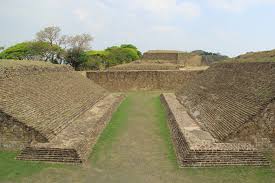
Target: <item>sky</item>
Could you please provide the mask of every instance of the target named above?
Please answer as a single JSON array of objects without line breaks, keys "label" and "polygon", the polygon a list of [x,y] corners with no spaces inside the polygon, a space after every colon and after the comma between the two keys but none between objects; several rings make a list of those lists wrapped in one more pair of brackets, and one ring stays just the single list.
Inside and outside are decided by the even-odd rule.
[{"label": "sky", "polygon": [[94,38],[91,49],[98,50],[111,46],[130,43],[135,45],[142,51],[158,49],[190,51],[198,49],[225,54],[233,57],[246,52],[275,49],[275,0],[0,0],[0,46],[8,47],[16,43],[31,40],[35,38],[35,33],[47,26],[59,26],[62,30],[62,34],[71,35],[85,33],[91,34]]}]

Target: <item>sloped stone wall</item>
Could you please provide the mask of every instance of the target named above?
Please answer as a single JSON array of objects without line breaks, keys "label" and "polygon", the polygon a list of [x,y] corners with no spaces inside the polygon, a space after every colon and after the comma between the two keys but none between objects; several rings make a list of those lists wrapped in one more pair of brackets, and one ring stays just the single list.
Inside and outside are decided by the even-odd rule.
[{"label": "sloped stone wall", "polygon": [[33,143],[40,142],[47,142],[47,140],[45,137],[41,136],[41,134],[33,129],[24,125],[16,120],[16,119],[1,112],[0,113],[0,150],[20,150],[25,147],[28,146]]},{"label": "sloped stone wall", "polygon": [[190,117],[185,108],[185,107],[180,104],[176,97],[173,93],[165,93],[161,95],[161,99],[167,110],[168,116],[168,122],[170,129],[172,138],[180,167],[201,167],[224,166],[252,166],[269,166],[270,162],[265,158],[261,152],[257,150],[254,146],[248,143],[242,143],[238,142],[234,143],[225,143],[221,142],[217,139],[213,138],[210,133],[200,128],[196,122]]},{"label": "sloped stone wall", "polygon": [[[188,108],[189,112],[203,128],[211,133],[216,138],[223,141],[229,140],[235,137],[237,133],[244,137],[244,136],[255,133],[251,125],[255,119],[258,125],[254,125],[258,132],[262,131],[263,135],[268,128],[268,134],[272,134],[274,129],[270,128],[270,125],[266,125],[268,120],[264,119],[267,114],[273,115],[270,113],[265,113],[264,111],[271,102],[274,101],[275,95],[275,63],[225,63],[223,64],[216,64],[212,66],[207,70],[194,79],[189,81],[177,92],[177,96],[181,103]],[[270,115],[269,119],[274,119]]]},{"label": "sloped stone wall", "polygon": [[20,149],[33,143],[50,141],[53,138],[73,122],[78,117],[107,95],[108,91],[99,86],[79,73],[74,71],[70,66],[49,64],[49,63],[26,61],[0,61],[0,137],[0,148],[13,149]]},{"label": "sloped stone wall", "polygon": [[246,123],[243,127],[234,134],[231,136],[233,137],[228,140],[233,142],[240,141],[244,141],[249,142],[253,144],[258,148],[264,150],[268,150],[272,148],[272,144],[275,144],[275,101],[274,101],[268,105],[262,112],[250,121]]}]

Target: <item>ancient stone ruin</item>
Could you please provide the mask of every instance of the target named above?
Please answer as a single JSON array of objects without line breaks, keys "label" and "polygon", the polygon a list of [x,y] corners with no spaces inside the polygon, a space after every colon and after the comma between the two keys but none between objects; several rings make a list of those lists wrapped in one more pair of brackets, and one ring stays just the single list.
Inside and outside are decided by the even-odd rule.
[{"label": "ancient stone ruin", "polygon": [[[168,116],[168,123],[180,167],[197,167],[242,165],[265,166],[271,165],[262,152],[269,149],[275,141],[275,63],[270,62],[256,63],[238,63],[228,62],[212,65],[206,70],[114,70],[94,72],[74,72],[71,67],[62,65],[55,65],[38,62],[12,61],[0,61],[0,149],[22,150],[16,159],[23,160],[48,161],[53,162],[81,163],[86,160],[99,135],[108,122],[113,112],[123,99],[123,95],[109,92],[140,90],[160,90],[172,92],[162,94],[161,99],[167,110]],[[168,63],[175,58],[172,53],[162,56]],[[153,59],[153,56],[145,54],[145,58]]]},{"label": "ancient stone ruin", "polygon": [[162,100],[166,105],[169,116],[169,123],[171,130],[172,136],[177,153],[179,164],[184,167],[187,166],[216,166],[239,165],[253,165],[258,166],[269,165],[268,161],[258,149],[268,148],[275,139],[275,123],[274,118],[275,110],[274,106],[275,92],[275,63],[226,63],[224,64],[216,64],[201,74],[185,83],[181,89],[175,94],[171,93],[162,95]]},{"label": "ancient stone ruin", "polygon": [[142,59],[142,60],[151,61],[156,61],[160,63],[169,63],[176,64],[178,65],[187,67],[188,66],[203,66],[208,65],[207,60],[203,59],[203,56],[194,53],[182,52],[184,51],[165,50],[151,50],[149,51],[144,53]]},{"label": "ancient stone ruin", "polygon": [[84,77],[79,73],[73,71],[71,67],[65,66],[58,66],[36,62],[12,61],[11,62],[1,61],[0,70],[1,73],[0,78],[0,130],[1,134],[0,141],[0,148],[9,149],[23,149],[16,159],[23,160],[33,160],[57,162],[61,162],[80,163],[86,160],[90,152],[91,147],[95,143],[98,136],[110,118],[111,114],[123,98],[122,94],[111,94],[90,80]]}]

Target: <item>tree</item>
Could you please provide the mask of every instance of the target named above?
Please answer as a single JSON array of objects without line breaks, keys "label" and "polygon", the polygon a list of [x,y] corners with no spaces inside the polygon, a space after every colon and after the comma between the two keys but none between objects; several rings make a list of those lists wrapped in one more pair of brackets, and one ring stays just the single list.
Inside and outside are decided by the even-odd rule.
[{"label": "tree", "polygon": [[1,53],[1,58],[6,59],[19,59],[17,60],[29,59],[31,54],[30,51],[31,51],[29,46],[30,46],[31,43],[29,42],[22,42],[24,43],[19,43],[6,49],[2,52]]},{"label": "tree", "polygon": [[59,64],[63,62],[64,60],[64,56],[65,52],[62,48],[57,45],[53,44],[54,45],[50,45],[50,43],[46,42],[41,42],[35,41],[37,42],[32,42],[29,47],[31,51],[30,50],[31,55],[35,56],[36,58],[36,60],[49,61],[55,64]]},{"label": "tree", "polygon": [[59,27],[53,26],[49,26],[51,27],[47,27],[37,33],[36,34],[36,40],[40,42],[46,42],[50,43],[50,45],[56,44],[57,45],[59,43],[60,39],[60,33],[61,29]]},{"label": "tree", "polygon": [[79,67],[84,63],[88,61],[88,57],[85,53],[84,51],[80,51],[76,49],[72,49],[74,48],[67,50],[66,57],[66,63],[70,64],[73,67],[77,70],[79,70]]},{"label": "tree", "polygon": [[[52,47],[49,43],[45,42],[39,42],[35,41],[37,42],[25,42],[19,43],[8,48],[2,52],[1,53],[1,58],[6,59],[28,60],[34,60],[49,61],[53,61],[53,63],[58,63],[62,60],[62,55],[64,55],[64,50],[58,46],[56,45],[52,45]],[[54,58],[53,60],[51,59]]]},{"label": "tree", "polygon": [[5,47],[4,46],[0,46],[0,51],[5,49]]},{"label": "tree", "polygon": [[68,45],[69,45],[71,49],[73,49],[81,51],[85,51],[89,49],[90,49],[90,45],[93,40],[93,37],[89,34],[85,34],[85,33],[80,35],[70,36],[68,39]]},{"label": "tree", "polygon": [[114,66],[119,64],[128,63],[135,60],[139,59],[139,56],[137,50],[132,48],[124,48],[116,46],[112,46],[114,47],[107,48],[106,51],[108,51],[108,53],[106,57],[106,67]]},{"label": "tree", "polygon": [[137,47],[131,44],[123,44],[119,47],[124,48],[130,48],[136,50],[139,57],[142,57],[142,53],[139,51]]},{"label": "tree", "polygon": [[79,68],[80,65],[88,60],[88,56],[84,52],[90,48],[91,40],[92,42],[93,38],[91,35],[87,34],[80,34],[82,35],[77,35],[69,37],[68,40],[69,49],[67,51],[66,62],[68,63],[76,69],[80,69]]}]

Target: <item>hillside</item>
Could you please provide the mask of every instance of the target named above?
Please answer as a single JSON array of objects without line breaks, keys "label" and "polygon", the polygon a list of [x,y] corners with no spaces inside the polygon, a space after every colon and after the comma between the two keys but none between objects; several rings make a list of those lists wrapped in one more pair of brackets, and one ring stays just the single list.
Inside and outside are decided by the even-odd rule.
[{"label": "hillside", "polygon": [[230,59],[230,61],[243,62],[275,62],[275,50],[271,50],[267,51],[253,52],[249,52],[238,56],[232,59]]}]

